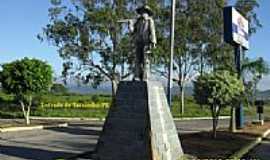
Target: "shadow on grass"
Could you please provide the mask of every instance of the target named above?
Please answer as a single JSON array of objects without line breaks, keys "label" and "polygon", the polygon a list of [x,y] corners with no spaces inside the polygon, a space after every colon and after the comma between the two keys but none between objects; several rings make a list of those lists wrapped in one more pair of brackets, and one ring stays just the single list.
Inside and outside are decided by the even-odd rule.
[{"label": "shadow on grass", "polygon": [[40,149],[24,147],[12,146],[8,146],[0,145],[0,156],[3,155],[15,157],[24,159],[39,160],[51,160],[59,158],[64,158],[74,156],[76,155],[70,153],[58,151],[51,151]]},{"label": "shadow on grass", "polygon": [[185,134],[180,136],[182,146],[185,154],[188,154],[196,157],[200,159],[207,159],[211,158],[218,159],[223,159],[227,158],[245,145],[251,142],[254,138],[248,135],[238,134],[228,132],[224,131],[220,131],[218,132],[217,133],[217,138],[213,139],[212,136],[212,132],[202,132],[189,134]]}]

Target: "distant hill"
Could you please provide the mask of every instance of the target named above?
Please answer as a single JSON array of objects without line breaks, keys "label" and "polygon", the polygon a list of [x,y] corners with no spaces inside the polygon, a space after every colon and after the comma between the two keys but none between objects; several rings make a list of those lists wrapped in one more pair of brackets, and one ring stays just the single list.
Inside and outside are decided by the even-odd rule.
[{"label": "distant hill", "polygon": [[258,93],[257,94],[257,98],[265,100],[270,100],[270,90],[265,90],[267,91],[261,91]]},{"label": "distant hill", "polygon": [[[77,85],[70,85],[66,87],[70,90],[68,91],[73,93],[88,94],[111,94],[111,85],[109,84],[104,84],[95,89],[93,87],[84,85],[79,86]],[[260,99],[266,100],[270,100],[270,90],[265,90],[267,91],[259,91],[257,94],[257,98]],[[189,86],[190,87],[186,87],[185,92],[185,96],[192,96],[193,94],[193,88]],[[179,92],[179,87],[175,86],[172,89],[172,95],[179,95],[180,91]],[[164,86],[166,92],[166,86]]]},{"label": "distant hill", "polygon": [[[185,90],[185,96],[192,96],[193,94],[193,88],[191,87],[186,87]],[[180,93],[179,87],[175,86],[172,88],[172,95],[179,95]]]},{"label": "distant hill", "polygon": [[66,87],[68,88],[69,92],[75,93],[86,94],[111,94],[111,86],[109,85],[102,85],[100,86],[96,89],[88,85],[67,85]]},{"label": "distant hill", "polygon": [[[96,89],[88,85],[74,85],[76,84],[70,85],[65,86],[68,88],[69,92],[75,93],[86,94],[111,94],[111,85],[108,83],[107,83],[100,86]],[[192,87],[186,87],[185,91],[185,95],[188,96],[192,96],[193,92],[193,91]],[[180,93],[179,88],[180,87],[174,86],[172,89],[172,95],[178,95]],[[166,86],[164,86],[165,90],[167,89]]]}]

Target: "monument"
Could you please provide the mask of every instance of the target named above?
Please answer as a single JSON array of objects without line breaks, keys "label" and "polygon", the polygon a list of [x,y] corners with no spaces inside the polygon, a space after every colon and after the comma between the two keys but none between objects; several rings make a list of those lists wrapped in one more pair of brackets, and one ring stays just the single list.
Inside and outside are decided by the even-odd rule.
[{"label": "monument", "polygon": [[124,81],[120,82],[117,90],[115,103],[110,109],[104,124],[103,130],[98,141],[93,158],[95,160],[180,160],[183,155],[182,147],[179,140],[177,131],[171,114],[168,105],[164,89],[161,83],[149,80],[150,72],[150,62],[149,57],[152,48],[156,46],[155,26],[152,18],[153,13],[149,7],[145,5],[135,10],[140,16],[134,20],[128,20],[129,24],[129,28],[132,33],[133,38],[136,49],[136,58],[133,81]]},{"label": "monument", "polygon": [[145,6],[141,7],[136,10],[139,15],[137,19],[129,21],[129,28],[132,33],[132,34],[136,49],[136,55],[135,70],[134,79],[137,80],[138,79],[142,81],[147,80],[150,73],[150,63],[149,56],[151,53],[152,48],[155,48],[157,42],[156,38],[154,21],[152,17],[153,13],[149,6]]}]

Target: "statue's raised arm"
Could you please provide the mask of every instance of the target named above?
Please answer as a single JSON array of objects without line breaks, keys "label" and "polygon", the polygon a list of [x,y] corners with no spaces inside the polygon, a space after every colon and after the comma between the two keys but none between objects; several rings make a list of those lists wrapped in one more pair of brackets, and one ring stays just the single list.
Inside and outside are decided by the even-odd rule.
[{"label": "statue's raised arm", "polygon": [[134,32],[134,24],[136,20],[137,19],[124,19],[116,21],[119,23],[128,23],[128,29],[132,32]]}]

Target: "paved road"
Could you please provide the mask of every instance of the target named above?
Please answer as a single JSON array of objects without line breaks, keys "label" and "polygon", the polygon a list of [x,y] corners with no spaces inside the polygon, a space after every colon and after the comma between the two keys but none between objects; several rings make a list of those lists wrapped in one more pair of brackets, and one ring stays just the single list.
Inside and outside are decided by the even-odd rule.
[{"label": "paved road", "polygon": [[83,123],[80,122],[80,124],[76,123],[72,123],[69,127],[63,128],[55,128],[43,130],[25,131],[24,132],[0,133],[0,160],[23,160],[27,159],[40,160],[49,160],[53,159],[69,157],[89,150],[93,150],[99,135],[102,125],[102,123],[91,122]]},{"label": "paved road", "polygon": [[[0,160],[30,160],[28,159],[37,160],[51,160],[59,158],[64,158],[72,156],[88,151],[93,150],[97,142],[100,133],[102,128],[102,123],[100,122],[80,121],[82,122],[75,122],[71,123],[69,127],[63,128],[55,128],[51,129],[30,131],[7,133],[0,133]],[[211,120],[195,120],[193,121],[177,121],[176,126],[180,133],[195,132],[206,130],[210,130],[212,126]],[[220,127],[228,127],[228,120],[220,120]]]},{"label": "paved road", "polygon": [[270,135],[269,137],[263,140],[261,144],[257,146],[249,153],[245,156],[243,157],[246,159],[254,159],[265,160],[269,160],[270,158]]}]

